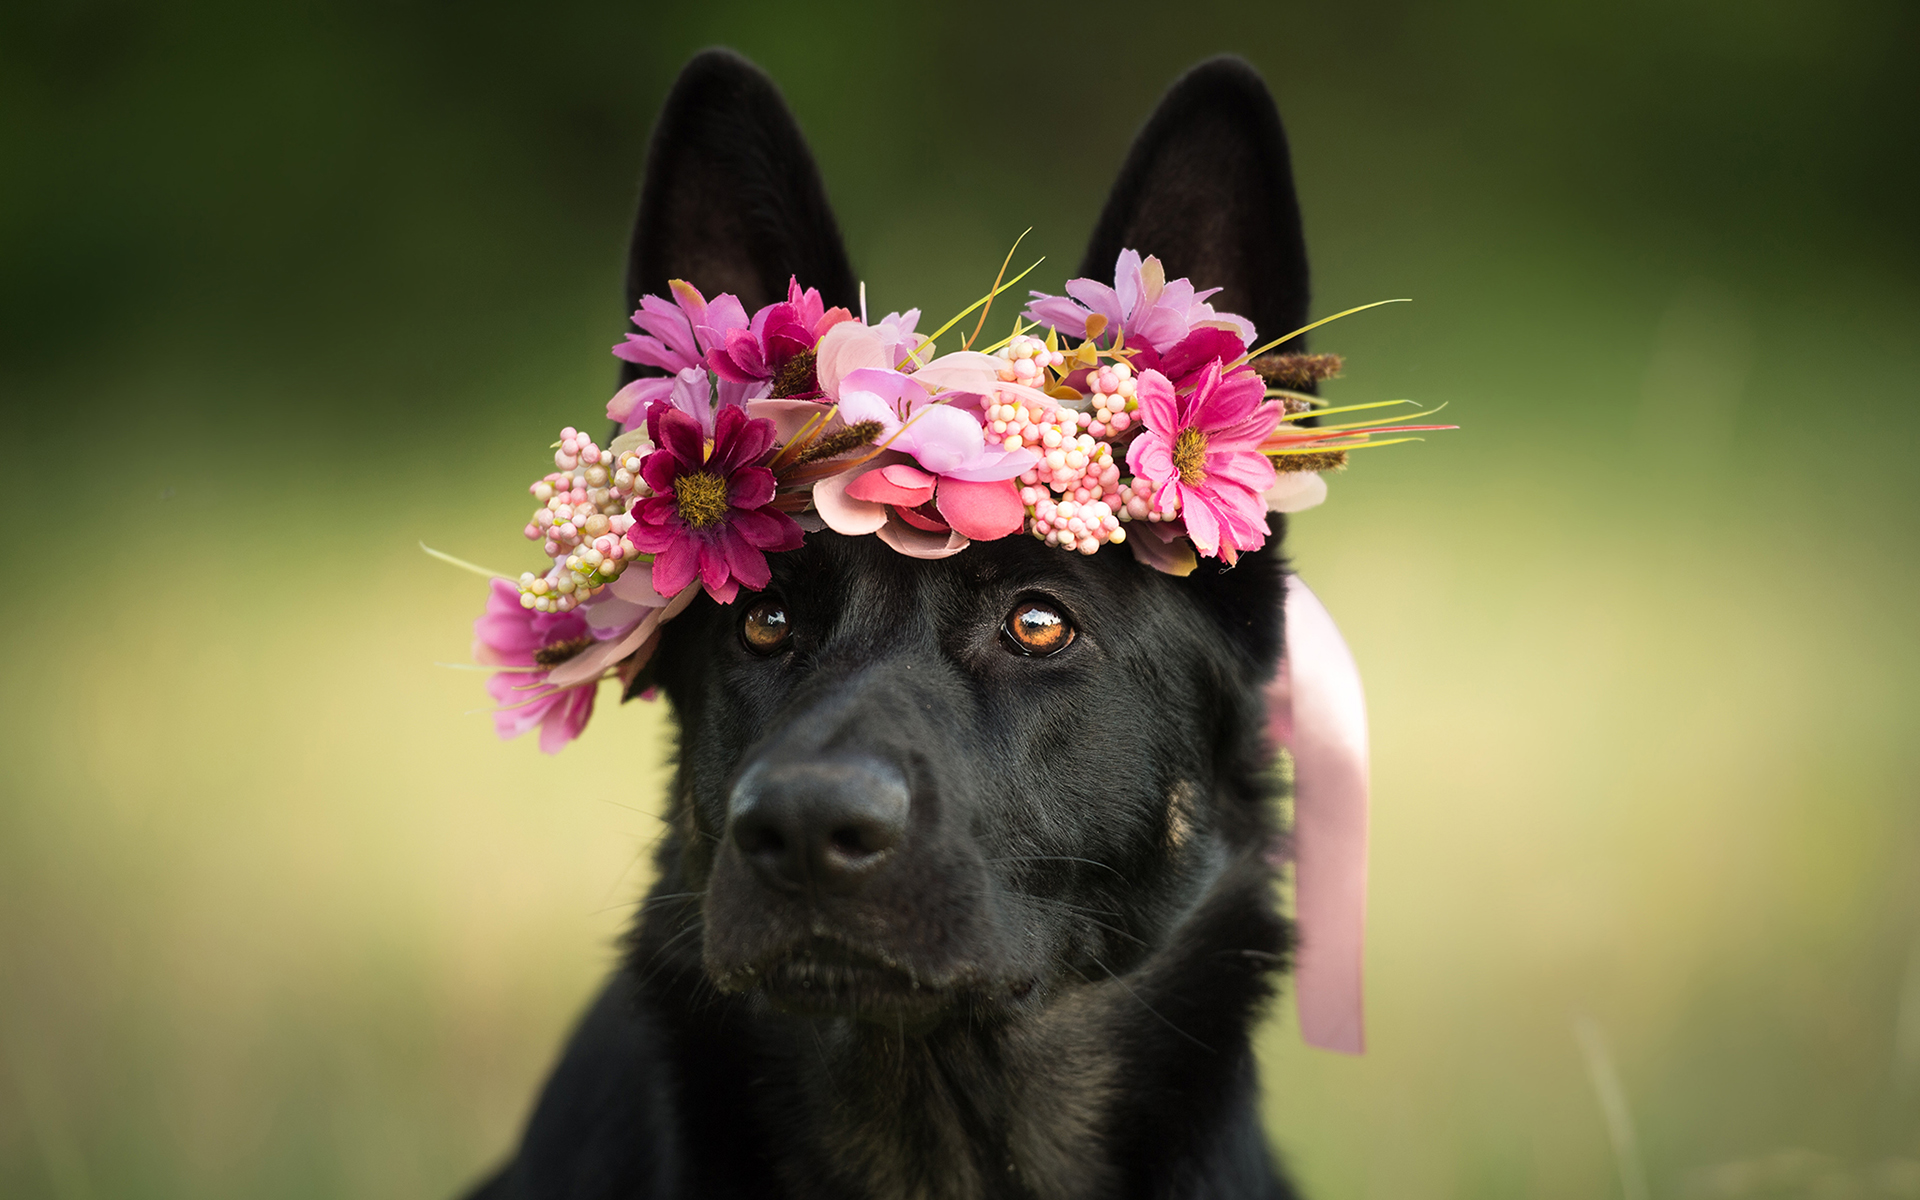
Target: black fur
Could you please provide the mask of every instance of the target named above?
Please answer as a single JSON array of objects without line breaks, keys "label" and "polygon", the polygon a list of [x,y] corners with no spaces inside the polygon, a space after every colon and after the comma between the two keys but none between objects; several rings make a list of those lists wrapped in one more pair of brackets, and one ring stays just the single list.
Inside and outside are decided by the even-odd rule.
[{"label": "black fur", "polygon": [[[740,631],[755,594],[723,607],[703,597],[673,622],[646,679],[662,688],[680,724],[681,752],[655,884],[630,937],[626,962],[581,1024],[539,1102],[517,1155],[476,1198],[1286,1197],[1259,1124],[1250,1031],[1290,951],[1290,929],[1274,908],[1270,780],[1260,692],[1281,652],[1282,520],[1265,552],[1180,580],[1140,566],[1122,546],[1083,557],[1016,536],[937,561],[910,560],[873,539],[813,534],[802,549],[774,557],[772,585],[793,633],[774,655],[756,654]],[[852,277],[804,144],[768,80],[736,56],[711,52],[687,67],[656,132],[630,278],[650,290],[672,275],[761,304],[791,270],[840,301]],[[1304,323],[1305,265],[1282,133],[1266,90],[1244,63],[1216,59],[1181,79],[1143,133],[1093,239],[1086,274],[1108,277],[1121,244],[1164,256],[1170,274],[1229,284],[1222,302],[1271,329]],[[849,857],[807,857],[752,822],[825,806],[847,821]],[[1070,618],[1075,638],[1051,657],[1023,657],[1004,630],[1010,609],[1038,598]],[[670,197],[683,186],[703,197],[693,209]],[[661,177],[699,163],[693,183]],[[1194,154],[1221,156],[1215,175]]]}]

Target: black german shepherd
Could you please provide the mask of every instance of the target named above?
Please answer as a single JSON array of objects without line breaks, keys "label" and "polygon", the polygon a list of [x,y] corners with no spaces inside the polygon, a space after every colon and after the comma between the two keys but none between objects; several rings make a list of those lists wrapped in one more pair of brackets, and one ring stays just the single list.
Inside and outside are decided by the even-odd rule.
[{"label": "black german shepherd", "polygon": [[[1261,691],[1282,653],[1283,517],[1265,551],[1179,579],[1142,566],[1121,546],[1083,557],[1015,536],[933,562],[906,558],[872,538],[813,533],[802,549],[774,556],[770,588],[721,607],[703,596],[679,618],[633,691],[658,685],[678,718],[681,748],[654,885],[630,938],[624,964],[582,1022],[539,1100],[516,1156],[475,1198],[689,1198],[1290,1197],[1262,1135],[1250,1031],[1288,961],[1292,931],[1275,907],[1273,781]],[[709,51],[688,65],[667,101],[652,143],[627,280],[629,307],[675,278],[738,295],[749,311],[782,295],[792,275],[834,304],[858,308],[855,279],[804,138],[770,80],[736,55]],[[1169,275],[1225,287],[1216,304],[1251,317],[1265,337],[1306,324],[1307,268],[1286,142],[1268,89],[1244,62],[1219,58],[1176,82],[1137,140],[1090,242],[1081,274],[1104,279],[1123,246],[1160,256]]]}]

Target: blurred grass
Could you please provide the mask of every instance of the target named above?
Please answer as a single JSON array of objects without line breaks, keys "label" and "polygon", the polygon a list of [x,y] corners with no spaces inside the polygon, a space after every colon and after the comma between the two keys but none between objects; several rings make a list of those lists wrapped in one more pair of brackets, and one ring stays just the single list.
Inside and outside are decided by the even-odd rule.
[{"label": "blurred grass", "polygon": [[1608,1039],[1656,1196],[1920,1196],[1920,1031],[1920,952],[1915,439],[1920,303],[1909,204],[1913,108],[1895,101],[1913,10],[1895,5],[1571,9],[1373,4],[1327,11],[1213,4],[1116,10],[1086,38],[1085,63],[1114,62],[1128,30],[1154,29],[1155,60],[1087,83],[946,12],[736,5],[651,10],[381,7],[53,6],[8,13],[1,51],[0,364],[7,589],[0,617],[0,1194],[30,1198],[444,1195],[505,1150],[567,1024],[596,983],[644,877],[668,734],[655,708],[610,711],[562,758],[491,738],[476,677],[431,666],[463,659],[478,581],[423,558],[416,540],[511,569],[534,447],[605,400],[625,226],[652,108],[689,50],[717,39],[741,46],[781,80],[814,142],[875,306],[967,302],[1027,223],[1049,287],[1069,271],[1134,126],[1173,73],[1214,49],[1247,52],[1272,79],[1293,137],[1323,312],[1395,294],[1418,302],[1344,321],[1318,342],[1351,358],[1341,397],[1442,400],[1467,431],[1364,457],[1294,529],[1294,557],[1346,629],[1371,689],[1377,783],[1368,1056],[1354,1061],[1301,1049],[1283,1010],[1262,1038],[1272,1129],[1314,1197],[1614,1196],[1613,1156],[1571,1024],[1590,1016]]}]

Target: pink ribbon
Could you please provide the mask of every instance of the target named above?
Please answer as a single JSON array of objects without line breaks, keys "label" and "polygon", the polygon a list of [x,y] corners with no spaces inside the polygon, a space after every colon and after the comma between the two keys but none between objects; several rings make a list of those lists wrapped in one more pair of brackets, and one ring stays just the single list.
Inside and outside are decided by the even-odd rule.
[{"label": "pink ribbon", "polygon": [[1288,575],[1285,608],[1285,652],[1279,673],[1267,690],[1269,735],[1289,751],[1294,762],[1294,822],[1292,836],[1299,946],[1294,973],[1302,1040],[1316,1047],[1352,1054],[1363,1053],[1362,981],[1368,842],[1368,738],[1364,694],[1353,657],[1325,607],[1297,575]]}]

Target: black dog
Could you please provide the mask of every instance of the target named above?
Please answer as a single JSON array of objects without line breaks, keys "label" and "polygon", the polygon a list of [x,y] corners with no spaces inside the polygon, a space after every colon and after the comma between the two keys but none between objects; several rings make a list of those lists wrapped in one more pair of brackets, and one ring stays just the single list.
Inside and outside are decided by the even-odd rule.
[{"label": "black dog", "polygon": [[[682,744],[657,875],[622,968],[586,1017],[541,1097],[517,1155],[475,1198],[1288,1197],[1260,1130],[1250,1030],[1289,956],[1290,928],[1275,910],[1271,765],[1261,692],[1281,654],[1281,518],[1266,552],[1178,579],[1139,565],[1123,546],[1082,557],[1015,536],[936,561],[911,560],[871,538],[813,534],[804,548],[774,557],[772,585],[722,607],[703,597],[679,617],[637,687],[660,686],[678,718]],[[808,149],[772,83],[742,59],[714,51],[692,62],[669,98],[654,138],[628,277],[629,305],[675,278],[739,295],[749,311],[784,294],[789,275],[820,289],[827,303],[857,306],[855,282]],[[1266,87],[1244,63],[1216,59],[1178,81],[1138,139],[1095,232],[1081,274],[1106,276],[1122,246],[1161,256],[1169,275],[1226,288],[1216,302],[1271,335],[1305,324],[1306,264],[1284,136]]]}]

